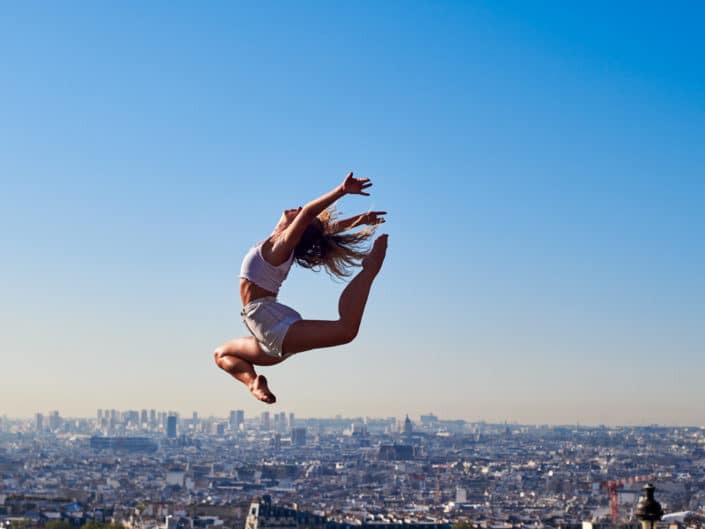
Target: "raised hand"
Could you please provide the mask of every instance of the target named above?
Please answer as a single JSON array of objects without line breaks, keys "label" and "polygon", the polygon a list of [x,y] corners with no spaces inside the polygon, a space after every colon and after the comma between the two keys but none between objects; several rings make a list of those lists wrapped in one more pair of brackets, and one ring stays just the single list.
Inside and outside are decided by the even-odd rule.
[{"label": "raised hand", "polygon": [[341,187],[343,192],[347,194],[357,194],[367,196],[370,194],[363,191],[373,185],[368,178],[354,178],[351,171],[346,177]]},{"label": "raised hand", "polygon": [[372,226],[378,225],[386,222],[386,219],[382,217],[388,213],[385,211],[373,211],[375,212],[370,212],[363,215],[362,223]]}]

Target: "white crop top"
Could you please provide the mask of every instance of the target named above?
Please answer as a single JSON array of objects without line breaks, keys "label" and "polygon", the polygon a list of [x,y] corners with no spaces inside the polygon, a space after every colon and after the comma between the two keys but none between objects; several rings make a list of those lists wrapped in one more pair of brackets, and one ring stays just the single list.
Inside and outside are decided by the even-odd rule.
[{"label": "white crop top", "polygon": [[275,294],[277,294],[283,282],[286,278],[293,262],[294,256],[293,251],[287,261],[278,266],[275,266],[267,262],[262,255],[261,250],[264,240],[250,249],[242,261],[240,272],[240,277],[249,280],[258,286]]}]

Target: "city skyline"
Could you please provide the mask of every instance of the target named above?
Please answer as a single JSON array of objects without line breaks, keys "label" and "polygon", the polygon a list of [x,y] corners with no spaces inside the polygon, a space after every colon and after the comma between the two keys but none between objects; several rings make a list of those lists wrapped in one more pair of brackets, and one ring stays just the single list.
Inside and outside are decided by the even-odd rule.
[{"label": "city skyline", "polygon": [[571,423],[553,423],[547,422],[525,423],[514,420],[505,420],[466,419],[461,417],[445,416],[429,411],[416,414],[406,413],[399,415],[344,415],[339,413],[326,416],[303,415],[292,409],[274,411],[270,408],[249,413],[244,409],[232,409],[221,415],[197,410],[185,411],[138,407],[133,409],[102,408],[97,410],[91,415],[68,415],[59,410],[38,410],[30,416],[18,416],[0,415],[0,419],[29,422],[38,420],[47,421],[54,415],[62,421],[67,420],[96,421],[98,413],[107,419],[112,413],[121,420],[129,420],[129,414],[157,414],[145,421],[141,418],[134,424],[138,426],[143,423],[162,426],[166,432],[166,420],[173,415],[180,423],[199,422],[212,423],[212,421],[233,421],[236,413],[240,422],[262,421],[265,416],[269,419],[285,417],[287,423],[293,420],[308,421],[351,421],[353,425],[360,421],[394,421],[401,428],[408,419],[415,425],[431,420],[439,424],[463,423],[469,426],[476,425],[499,426],[504,425],[516,427],[572,427],[576,428],[623,427],[652,427],[705,429],[705,425],[695,424],[684,424],[674,425],[655,423],[642,423],[636,422],[620,424],[590,423],[582,423],[578,421]]},{"label": "city skyline", "polygon": [[[250,416],[266,408],[215,366],[212,352],[221,342],[248,334],[239,317],[238,270],[247,249],[271,232],[282,210],[301,205],[338,185],[348,171],[372,180],[371,197],[347,197],[338,204],[344,214],[385,209],[390,252],[372,291],[358,337],[344,347],[306,352],[263,371],[279,401],[269,412],[292,409],[305,416],[416,416],[431,410],[444,417],[530,424],[626,424],[704,425],[705,319],[705,177],[705,73],[704,5],[684,2],[668,6],[639,2],[569,4],[562,2],[395,2],[254,4],[166,2],[112,4],[17,2],[5,6],[0,31],[5,67],[0,70],[0,225],[0,358],[0,415],[30,417],[40,409],[89,416],[98,408],[139,409],[145,402],[156,408],[219,414],[242,407]],[[295,266],[281,290],[280,300],[312,320],[337,318],[337,301],[345,283]]]}]

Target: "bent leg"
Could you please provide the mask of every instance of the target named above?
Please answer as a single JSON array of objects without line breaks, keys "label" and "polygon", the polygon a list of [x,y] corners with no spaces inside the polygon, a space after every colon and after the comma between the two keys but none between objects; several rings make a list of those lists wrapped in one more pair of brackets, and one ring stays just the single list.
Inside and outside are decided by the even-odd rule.
[{"label": "bent leg", "polygon": [[341,345],[352,341],[357,335],[366,304],[372,284],[382,265],[386,254],[387,236],[383,235],[376,239],[369,255],[363,260],[362,269],[345,288],[339,300],[339,319],[335,321],[307,320],[301,320],[294,323],[290,326],[284,339],[282,349],[286,354],[297,353],[312,349]]},{"label": "bent leg", "polygon": [[215,349],[214,358],[217,365],[236,379],[245,384],[257,399],[270,404],[276,402],[276,398],[269,389],[266,378],[262,375],[257,375],[254,369],[254,365],[270,366],[280,363],[284,358],[279,358],[266,354],[260,347],[258,342],[252,336],[233,339]]}]

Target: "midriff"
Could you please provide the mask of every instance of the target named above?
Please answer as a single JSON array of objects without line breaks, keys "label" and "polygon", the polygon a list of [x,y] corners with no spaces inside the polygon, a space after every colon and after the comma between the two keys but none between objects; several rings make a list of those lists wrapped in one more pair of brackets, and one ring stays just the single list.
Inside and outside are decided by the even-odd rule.
[{"label": "midriff", "polygon": [[276,297],[276,294],[261,287],[249,280],[244,278],[240,278],[240,294],[243,307],[255,300],[265,297]]}]

